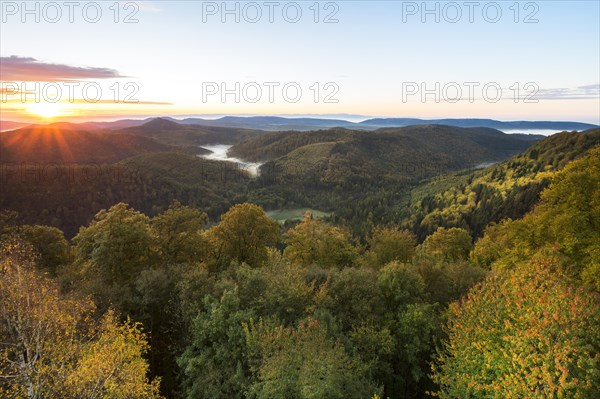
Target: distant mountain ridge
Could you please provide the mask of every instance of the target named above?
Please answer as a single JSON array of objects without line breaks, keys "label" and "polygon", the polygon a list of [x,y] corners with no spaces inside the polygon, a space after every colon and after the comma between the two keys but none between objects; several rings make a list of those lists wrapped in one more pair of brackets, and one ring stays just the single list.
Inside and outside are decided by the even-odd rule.
[{"label": "distant mountain ridge", "polygon": [[[257,116],[225,116],[217,119],[211,119],[195,117],[180,119],[169,117],[153,117],[142,119],[126,119],[108,122],[85,122],[77,125],[82,125],[89,129],[121,129],[140,126],[157,119],[167,120],[184,125],[197,125],[211,127],[239,128],[256,130],[273,131],[295,130],[302,131],[340,127],[359,130],[374,130],[384,127],[401,127],[426,124],[436,124],[460,127],[484,127],[507,131],[520,131],[524,133],[537,130],[560,131],[580,131],[599,127],[596,125],[587,123],[568,121],[500,121],[492,119],[462,118],[425,119],[415,118],[371,118],[358,123],[342,119],[317,118],[305,117]],[[7,121],[0,121],[0,130],[7,130],[28,125],[23,123]]]},{"label": "distant mountain ridge", "polygon": [[0,121],[0,132],[12,130],[24,127],[30,125],[27,123],[18,122],[10,121]]},{"label": "distant mountain ridge", "polygon": [[402,127],[414,125],[434,124],[458,127],[484,127],[502,130],[549,130],[564,131],[585,130],[599,126],[591,124],[578,122],[546,121],[501,121],[490,119],[438,119],[398,118],[374,118],[359,122],[352,122],[340,119],[300,118],[287,118],[275,116],[261,116],[249,117],[228,116],[218,119],[187,118],[182,120],[170,119],[184,124],[193,124],[211,126],[246,128],[273,131],[292,130],[302,131],[326,128],[341,127],[352,129],[374,130],[384,127]]}]

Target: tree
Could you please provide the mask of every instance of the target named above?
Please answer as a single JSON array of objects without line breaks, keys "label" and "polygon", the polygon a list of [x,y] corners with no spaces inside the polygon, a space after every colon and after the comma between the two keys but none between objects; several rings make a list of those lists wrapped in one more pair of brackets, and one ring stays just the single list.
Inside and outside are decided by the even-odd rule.
[{"label": "tree", "polygon": [[367,241],[369,246],[369,250],[366,255],[367,264],[375,268],[379,268],[392,261],[409,262],[415,254],[416,244],[416,237],[410,232],[388,227],[381,227],[375,229],[372,235]]},{"label": "tree", "polygon": [[346,268],[332,272],[329,281],[327,306],[330,311],[336,318],[345,332],[349,331],[354,326],[362,324],[375,324],[380,321],[380,317],[384,311],[385,306],[382,301],[381,292],[378,282],[378,275],[376,271],[370,268],[362,267],[364,268]]},{"label": "tree", "polygon": [[64,236],[63,232],[55,227],[35,225],[26,225],[21,228],[20,233],[25,240],[32,244],[33,248],[40,255],[37,265],[42,269],[49,272],[52,275],[56,275],[57,269],[62,266],[67,265],[71,259],[71,254],[69,245]]},{"label": "tree", "polygon": [[270,219],[260,207],[253,204],[246,203],[233,206],[221,217],[220,223],[206,232],[206,237],[212,250],[214,260],[222,267],[227,267],[231,261],[244,262],[254,267],[260,266],[267,258],[267,247],[275,245],[279,237],[279,226],[276,221]]},{"label": "tree", "polygon": [[25,242],[11,241],[3,245],[0,252],[0,397],[25,397],[30,399],[60,397],[132,398],[141,399],[158,398],[158,379],[150,383],[146,376],[148,367],[143,358],[148,345],[138,325],[129,323],[118,325],[112,312],[107,313],[99,325],[94,318],[95,306],[88,298],[63,297],[54,282],[38,273],[32,247]]},{"label": "tree", "polygon": [[389,311],[394,311],[400,306],[416,302],[423,298],[425,283],[423,279],[414,266],[397,262],[391,262],[382,268],[378,277],[378,283],[380,292],[384,301],[383,308]]},{"label": "tree", "polygon": [[132,209],[126,204],[120,203],[107,210],[100,210],[88,227],[82,227],[77,235],[73,240],[76,252],[76,262],[83,266],[89,278],[97,278],[102,282],[108,285],[116,284],[123,285],[131,284],[141,271],[153,260],[154,255],[155,236],[149,225],[149,218],[143,214]]},{"label": "tree", "polygon": [[221,399],[242,398],[247,385],[248,366],[245,358],[246,342],[242,323],[249,321],[253,316],[252,311],[241,309],[239,297],[235,291],[226,290],[218,301],[211,296],[205,296],[205,305],[206,311],[201,313],[194,319],[191,334],[191,342],[182,355],[178,358],[178,363],[184,375],[184,387],[186,396],[193,398]]},{"label": "tree", "polygon": [[74,240],[75,244],[76,260],[69,271],[73,274],[67,277],[76,285],[77,290],[94,296],[101,311],[114,306],[123,315],[143,324],[150,337],[149,358],[152,374],[161,376],[164,388],[171,391],[177,387],[176,358],[185,324],[177,315],[180,299],[176,287],[189,268],[204,255],[205,247],[201,231],[207,220],[203,213],[175,202],[168,210],[152,219],[122,203],[114,206],[107,211],[100,211],[89,226],[82,228]]},{"label": "tree", "polygon": [[450,262],[433,260],[426,258],[414,260],[414,264],[425,283],[425,290],[428,295],[428,300],[446,305],[450,302],[458,299],[467,293],[469,289],[477,283],[485,278],[486,274],[485,270],[467,261],[454,261]]},{"label": "tree", "polygon": [[507,233],[507,225],[513,221],[505,220],[498,224],[489,224],[485,230],[483,237],[477,240],[470,254],[470,259],[478,266],[488,270],[491,269],[493,263],[499,259],[510,245],[510,241],[512,241]]},{"label": "tree", "polygon": [[249,388],[249,396],[258,399],[317,399],[321,398],[342,399],[360,399],[369,397],[379,390],[367,376],[367,368],[358,360],[348,355],[341,344],[328,338],[325,328],[315,319],[309,318],[296,328],[288,328],[281,326],[272,327],[264,323],[245,324],[246,336],[250,349],[259,359],[254,369],[255,381]]},{"label": "tree", "polygon": [[201,233],[208,223],[208,216],[204,213],[196,209],[186,206],[181,205],[178,201],[174,201],[169,208],[169,209],[153,218],[150,222],[152,227],[156,232],[158,242],[160,246],[161,255],[164,262],[171,263],[191,263],[200,261],[203,257],[206,250],[206,244],[204,238]]},{"label": "tree", "polygon": [[440,226],[435,232],[426,238],[421,247],[421,252],[426,256],[449,261],[460,260],[466,260],[472,247],[472,240],[469,234],[466,230],[459,228],[453,228],[447,229]]},{"label": "tree", "polygon": [[149,345],[140,329],[141,325],[137,323],[126,322],[122,324],[118,324],[114,313],[110,310],[102,319],[96,334],[97,338],[83,347],[74,368],[65,380],[66,392],[69,392],[71,397],[98,397],[110,399],[148,398],[159,398],[159,380],[155,379],[150,384],[147,380],[148,366],[144,358],[145,353],[149,350]]},{"label": "tree", "polygon": [[387,396],[401,395],[408,397],[418,391],[418,385],[426,377],[425,369],[432,346],[432,333],[436,326],[434,306],[423,302],[425,295],[425,282],[414,265],[392,262],[382,268],[378,277],[378,282],[384,313],[381,324],[391,332],[394,342],[395,350],[389,361],[391,366],[392,372],[383,375]]},{"label": "tree", "polygon": [[448,340],[438,354],[433,371],[433,379],[440,387],[439,396],[444,399],[473,397],[480,398],[573,398],[584,399],[597,397],[597,388],[600,383],[600,356],[600,315],[598,298],[582,288],[573,287],[571,280],[558,269],[553,258],[520,264],[515,268],[491,276],[482,284],[475,287],[465,300],[451,305],[447,328]]},{"label": "tree", "polygon": [[284,252],[285,257],[294,263],[307,266],[315,264],[325,267],[338,267],[351,266],[356,263],[358,255],[356,249],[350,242],[350,236],[349,232],[341,228],[332,226],[320,220],[313,219],[311,215],[307,214],[302,222],[288,231],[285,241],[287,246]]},{"label": "tree", "polygon": [[285,325],[290,325],[307,316],[323,299],[326,293],[324,284],[320,288],[316,282],[310,283],[306,281],[304,269],[290,263],[277,252],[278,256],[272,256],[261,270],[265,288],[263,293],[255,299],[256,303],[255,310],[266,317],[274,317]]},{"label": "tree", "polygon": [[536,235],[543,244],[549,244],[560,247],[560,252],[573,261],[574,270],[568,271],[574,275],[578,276],[585,282],[595,287],[596,291],[600,291],[600,147],[597,147],[584,157],[567,165],[556,177],[549,188],[541,193],[542,199],[541,203],[524,222],[533,224],[536,229]]}]

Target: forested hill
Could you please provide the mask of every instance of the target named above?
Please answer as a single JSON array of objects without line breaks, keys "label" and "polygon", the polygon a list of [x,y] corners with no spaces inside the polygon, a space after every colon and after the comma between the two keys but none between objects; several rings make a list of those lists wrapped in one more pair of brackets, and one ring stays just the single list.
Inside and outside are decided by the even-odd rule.
[{"label": "forested hill", "polygon": [[5,164],[0,175],[0,209],[16,211],[24,223],[49,225],[60,228],[69,238],[76,234],[80,226],[87,224],[99,210],[108,208],[119,202],[126,202],[149,214],[155,214],[167,208],[174,199],[204,210],[211,218],[216,219],[234,203],[243,201],[248,178],[235,164],[204,159],[179,152],[144,153],[115,164],[26,164]]},{"label": "forested hill", "polygon": [[335,129],[306,132],[267,133],[233,147],[230,154],[239,158],[256,161],[269,160],[261,168],[261,177],[251,185],[249,199],[269,209],[277,209],[295,207],[306,207],[332,212],[335,222],[349,226],[356,235],[364,236],[372,227],[373,223],[395,223],[406,217],[407,196],[410,188],[425,179],[468,168],[478,167],[489,162],[500,161],[528,149],[540,136],[508,135],[492,129],[482,128],[462,128],[434,125],[423,125],[396,129],[383,129],[372,132]]},{"label": "forested hill", "polygon": [[264,131],[230,127],[221,127],[190,125],[181,124],[165,118],[157,118],[141,125],[130,127],[118,130],[106,131],[116,133],[131,134],[139,136],[150,137],[162,143],[174,145],[194,145],[217,144],[235,144],[252,138],[265,132]]},{"label": "forested hill", "polygon": [[251,161],[267,161],[281,157],[305,145],[318,143],[333,142],[341,144],[335,154],[349,152],[375,158],[388,154],[392,157],[402,156],[416,160],[429,161],[431,154],[436,154],[443,158],[461,164],[476,163],[503,159],[526,149],[535,141],[544,137],[535,135],[509,135],[493,129],[485,128],[462,128],[440,125],[418,125],[400,128],[387,128],[369,132],[344,129],[335,129],[304,132],[277,132],[260,135],[235,146],[230,151],[231,155]]},{"label": "forested hill", "polygon": [[[269,210],[306,207],[331,212],[333,221],[350,227],[353,233],[362,237],[369,233],[374,224],[404,222],[421,239],[439,226],[458,226],[467,228],[472,235],[480,235],[487,222],[522,216],[537,200],[539,191],[548,183],[544,176],[546,166],[557,169],[597,142],[598,130],[581,133],[562,133],[539,142],[527,150],[540,136],[509,135],[487,128],[459,128],[435,125],[382,129],[372,132],[338,129],[304,132],[259,133],[234,130],[229,137],[240,139],[247,133],[251,138],[235,147],[232,156],[255,160],[275,158],[261,167],[261,177],[252,180],[233,164],[204,160],[180,152],[192,142],[209,138],[198,130],[194,133],[171,121],[156,119],[137,128],[137,134],[100,131],[83,132],[66,125],[47,133],[48,128],[28,128],[2,134],[2,162],[63,163],[57,168],[26,169],[10,166],[4,169],[0,199],[1,208],[18,211],[26,223],[41,223],[59,227],[71,236],[99,210],[124,201],[151,215],[164,210],[173,200],[204,209],[214,220],[228,207],[238,202],[251,201]],[[442,177],[453,171],[480,166],[485,163],[504,159],[523,150],[527,152],[499,166],[472,174],[464,173]],[[519,183],[479,184],[478,176],[482,179],[502,179],[507,176]],[[435,176],[435,180],[413,189],[420,181]],[[539,177],[526,178],[530,172],[539,173]],[[100,169],[91,163],[106,163]]]},{"label": "forested hill", "polygon": [[600,145],[600,129],[593,129],[583,132],[563,132],[549,137],[536,143],[525,152],[500,163],[481,170],[459,173],[436,178],[417,187],[411,193],[410,216],[405,226],[416,232],[421,239],[430,234],[439,227],[459,227],[467,229],[473,236],[480,236],[487,224],[507,218],[515,219],[521,217],[537,203],[541,191],[548,185],[555,174],[573,160],[583,156],[593,147]]},{"label": "forested hill", "polygon": [[28,127],[9,132],[5,132],[0,135],[0,161],[4,163],[20,163],[24,162],[41,163],[110,163],[117,162],[128,157],[150,152],[172,151],[173,147],[159,143],[149,138],[123,134],[113,134],[75,130],[64,125],[48,125],[44,126]]}]

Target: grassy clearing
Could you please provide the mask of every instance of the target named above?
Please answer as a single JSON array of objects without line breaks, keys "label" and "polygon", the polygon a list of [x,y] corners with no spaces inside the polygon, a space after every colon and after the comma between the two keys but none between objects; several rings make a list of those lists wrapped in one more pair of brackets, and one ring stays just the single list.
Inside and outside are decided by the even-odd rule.
[{"label": "grassy clearing", "polygon": [[331,215],[331,213],[321,211],[308,208],[297,208],[295,209],[285,209],[269,211],[267,213],[268,216],[274,219],[280,223],[284,223],[287,221],[296,221],[303,220],[304,214],[308,211],[312,213],[313,217],[319,219],[327,217]]}]

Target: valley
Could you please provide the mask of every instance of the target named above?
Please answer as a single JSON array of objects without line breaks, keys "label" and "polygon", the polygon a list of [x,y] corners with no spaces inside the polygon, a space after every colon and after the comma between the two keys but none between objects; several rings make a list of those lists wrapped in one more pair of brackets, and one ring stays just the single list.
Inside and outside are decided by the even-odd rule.
[{"label": "valley", "polygon": [[260,166],[263,164],[259,162],[246,162],[241,160],[237,158],[233,158],[228,156],[228,152],[233,145],[217,144],[212,145],[205,145],[200,147],[204,149],[210,151],[210,153],[201,155],[200,156],[206,159],[235,163],[243,171],[247,172],[250,176],[255,177],[259,176],[260,170]]},{"label": "valley", "polygon": [[[0,254],[7,276],[16,271],[10,267],[23,259],[42,274],[31,274],[32,287],[49,284],[58,304],[70,295],[92,298],[98,311],[109,315],[113,308],[135,321],[150,334],[147,360],[148,375],[159,380],[164,397],[232,397],[244,389],[265,390],[261,375],[275,359],[306,373],[311,385],[323,381],[310,370],[326,361],[334,379],[344,382],[339,399],[368,397],[373,394],[421,399],[451,372],[449,356],[468,358],[469,354],[438,352],[438,339],[444,339],[443,312],[472,324],[454,308],[457,300],[472,295],[502,295],[513,286],[493,276],[509,275],[531,285],[529,295],[538,296],[569,281],[594,294],[600,287],[596,275],[598,222],[596,217],[600,129],[558,133],[549,137],[506,134],[491,128],[467,128],[433,124],[384,128],[370,131],[341,128],[275,132],[182,124],[158,118],[136,126],[111,130],[67,124],[26,127],[1,134],[0,241],[19,239]],[[249,377],[227,386],[214,376],[226,375],[232,382],[240,367]],[[581,305],[582,323],[593,319],[593,305]],[[538,258],[570,277],[539,270]],[[552,296],[561,312],[574,306]],[[276,377],[282,386],[304,383]],[[445,371],[432,373],[430,364],[437,361]],[[582,344],[580,358],[589,362],[586,344]],[[555,284],[540,291],[536,287],[549,281]],[[591,301],[590,293],[572,301]],[[579,219],[575,229],[570,219]]]},{"label": "valley", "polygon": [[[425,125],[400,128],[386,128],[370,132],[344,129],[275,132],[181,124],[162,118],[157,118],[140,125],[112,130],[86,125],[87,131],[75,124],[58,124],[17,129],[0,135],[0,153],[5,164],[68,164],[72,175],[89,177],[75,182],[67,176],[34,180],[16,175],[11,167],[3,168],[3,178],[9,188],[0,194],[0,204],[21,213],[27,223],[43,223],[59,227],[71,236],[99,210],[119,201],[127,202],[151,214],[165,208],[175,199],[202,207],[214,218],[228,205],[250,200],[269,210],[311,208],[330,213],[334,221],[350,226],[354,234],[365,235],[368,228],[364,219],[358,224],[356,218],[364,204],[376,198],[380,206],[369,206],[376,223],[407,216],[403,204],[407,204],[409,189],[423,180],[501,160],[526,149],[542,136],[509,135],[488,128],[462,128],[440,125]],[[106,171],[96,176],[88,171],[96,169]],[[49,199],[45,195],[50,190],[54,193]],[[64,196],[72,198],[66,206]]]},{"label": "valley", "polygon": [[600,1],[285,1],[164,1],[0,1],[0,399],[600,399]]}]

